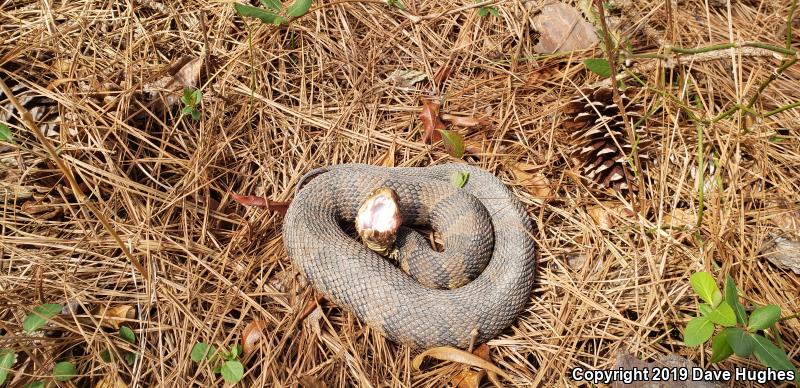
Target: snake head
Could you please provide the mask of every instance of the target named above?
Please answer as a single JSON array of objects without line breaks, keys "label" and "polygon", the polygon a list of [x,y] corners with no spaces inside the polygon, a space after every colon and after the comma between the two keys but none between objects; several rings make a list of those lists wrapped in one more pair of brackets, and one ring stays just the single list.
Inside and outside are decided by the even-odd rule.
[{"label": "snake head", "polygon": [[362,239],[367,247],[384,256],[390,249],[394,243],[398,229],[402,222],[402,218],[400,214],[397,194],[391,189],[387,187],[382,187],[372,192],[362,204],[359,208],[355,222],[356,229],[359,235]]}]

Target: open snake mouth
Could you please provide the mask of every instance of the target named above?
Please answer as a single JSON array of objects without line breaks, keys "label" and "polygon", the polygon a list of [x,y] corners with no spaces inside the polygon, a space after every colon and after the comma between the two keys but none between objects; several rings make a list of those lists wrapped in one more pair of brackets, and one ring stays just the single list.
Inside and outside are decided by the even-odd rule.
[{"label": "open snake mouth", "polygon": [[363,203],[359,209],[357,215],[355,222],[356,229],[366,245],[371,249],[381,254],[385,254],[391,247],[395,240],[398,229],[403,221],[399,210],[397,193],[388,188],[384,187],[374,191]]}]

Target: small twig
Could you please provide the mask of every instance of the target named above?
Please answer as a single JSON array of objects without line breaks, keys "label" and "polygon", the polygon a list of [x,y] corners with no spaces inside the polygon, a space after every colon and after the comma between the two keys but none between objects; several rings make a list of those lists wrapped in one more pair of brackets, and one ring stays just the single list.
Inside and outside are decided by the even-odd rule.
[{"label": "small twig", "polygon": [[791,109],[798,107],[800,107],[800,101],[797,101],[797,102],[787,105],[778,108],[763,114],[763,117],[768,117],[782,112]]},{"label": "small twig", "polygon": [[119,236],[103,212],[102,212],[89,201],[77,182],[71,170],[61,158],[54,148],[38,128],[31,114],[25,107],[21,105],[3,79],[0,77],[0,88],[12,104],[17,110],[24,123],[46,150],[50,157],[55,163],[66,179],[79,204],[89,209],[100,222],[117,244],[119,248],[131,263],[140,273],[146,280],[148,277],[148,273],[136,257],[131,254],[126,245]]},{"label": "small twig", "polygon": [[797,0],[792,0],[789,10],[787,18],[786,27],[786,48],[791,50],[792,42],[792,27],[794,15],[796,8],[797,4]]},{"label": "small twig", "polygon": [[696,226],[699,232],[702,225],[704,209],[704,188],[705,184],[704,180],[705,176],[704,145],[704,123],[697,123],[697,156],[698,170],[697,174],[698,188],[698,213]]}]

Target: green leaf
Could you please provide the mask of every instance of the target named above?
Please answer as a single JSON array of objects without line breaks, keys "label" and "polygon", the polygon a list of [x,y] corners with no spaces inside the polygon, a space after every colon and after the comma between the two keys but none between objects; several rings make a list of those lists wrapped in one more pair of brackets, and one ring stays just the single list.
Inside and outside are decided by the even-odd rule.
[{"label": "green leaf", "polygon": [[754,342],[750,334],[737,327],[733,327],[722,330],[727,335],[728,341],[733,351],[740,357],[749,357],[753,351]]},{"label": "green leaf", "polygon": [[120,327],[119,332],[119,336],[124,340],[132,344],[136,343],[135,335],[132,329],[131,329],[127,326],[122,326]]},{"label": "green leaf", "polygon": [[456,171],[451,176],[451,183],[454,187],[459,188],[463,188],[469,180],[469,173],[465,171]]},{"label": "green leaf", "polygon": [[390,6],[396,7],[399,9],[405,9],[404,5],[403,4],[400,0],[387,0],[387,5]]},{"label": "green leaf", "polygon": [[260,20],[265,23],[280,25],[282,23],[286,21],[286,19],[282,17],[270,12],[260,8],[242,4],[238,3],[234,3],[234,7],[237,13],[242,16],[256,18]]},{"label": "green leaf", "polygon": [[185,107],[190,107],[194,106],[195,102],[194,103],[192,89],[187,87],[183,89],[182,93],[181,100]]},{"label": "green leaf", "polygon": [[192,91],[191,95],[192,101],[195,103],[192,105],[196,106],[199,105],[202,101],[202,91],[199,89],[194,89],[196,90]]},{"label": "green leaf", "polygon": [[730,275],[726,275],[725,292],[725,300],[733,309],[736,316],[737,322],[741,324],[747,325],[747,315],[743,305],[739,301],[737,289],[732,277]]},{"label": "green leaf", "polygon": [[780,308],[775,305],[768,305],[757,309],[750,314],[749,320],[748,331],[753,332],[768,328],[775,324],[780,317]]},{"label": "green leaf", "polygon": [[230,353],[232,357],[232,358],[236,358],[240,356],[242,352],[242,348],[240,344],[236,344],[231,348]]},{"label": "green leaf", "polygon": [[133,365],[136,359],[136,353],[126,352],[123,355],[123,357],[128,365]]},{"label": "green leaf", "polygon": [[226,361],[222,366],[220,371],[222,375],[224,380],[229,383],[235,383],[241,380],[244,372],[244,368],[242,364],[238,361],[233,360],[231,361]]},{"label": "green leaf", "polygon": [[15,363],[16,359],[16,355],[14,351],[5,347],[0,350],[0,386],[3,384],[9,374],[11,366]]},{"label": "green leaf", "polygon": [[0,123],[0,141],[11,141],[12,139],[12,134],[10,129],[9,126],[3,123]]},{"label": "green leaf", "polygon": [[713,309],[710,305],[705,303],[702,303],[698,305],[698,310],[702,316],[707,316]]},{"label": "green leaf", "polygon": [[200,118],[200,112],[196,109],[192,109],[191,114],[192,119],[195,121],[199,120]]},{"label": "green leaf", "polygon": [[707,303],[714,305],[715,292],[721,294],[713,278],[707,272],[695,272],[690,279],[690,284],[699,297]]},{"label": "green leaf", "polygon": [[497,8],[493,6],[489,7],[488,6],[489,13],[494,16],[497,17],[499,17],[499,12]]},{"label": "green leaf", "polygon": [[297,17],[305,15],[309,10],[312,4],[312,0],[296,0],[286,9],[286,14],[291,17]]},{"label": "green leaf", "polygon": [[611,68],[609,63],[606,59],[598,58],[588,58],[583,61],[583,63],[587,69],[593,72],[598,75],[602,78],[606,78],[610,77],[611,73]]},{"label": "green leaf", "polygon": [[775,370],[795,371],[796,380],[800,380],[797,377],[797,370],[789,359],[784,350],[779,348],[766,338],[760,335],[756,334],[753,337],[755,342],[754,353],[757,359],[766,366]]},{"label": "green leaf", "polygon": [[216,351],[215,347],[213,345],[209,345],[203,342],[198,342],[193,347],[190,354],[191,360],[195,362],[199,362],[204,359],[209,359],[215,355]]},{"label": "green leaf", "polygon": [[180,111],[184,114],[188,114],[190,115],[196,110],[194,107],[190,106],[186,106]]},{"label": "green leaf", "polygon": [[710,319],[706,317],[696,317],[689,322],[685,330],[684,337],[684,344],[690,347],[697,346],[703,343],[709,339],[713,333],[714,329],[714,326]]},{"label": "green leaf", "polygon": [[480,7],[477,12],[480,17],[486,17],[489,13],[489,11],[487,7]]},{"label": "green leaf", "polygon": [[275,11],[280,11],[282,6],[281,2],[277,0],[260,0],[261,4],[268,8],[269,8]]},{"label": "green leaf", "polygon": [[35,381],[37,382],[32,382],[27,384],[22,387],[24,388],[44,388],[46,387],[45,383],[40,381]]},{"label": "green leaf", "polygon": [[719,289],[715,290],[712,296],[712,306],[718,306],[723,300],[723,296]]},{"label": "green leaf", "polygon": [[447,130],[443,130],[439,129],[438,131],[441,133],[444,144],[447,152],[450,155],[457,158],[461,158],[463,156],[465,148],[464,147],[464,140],[463,136],[459,133],[454,131]]},{"label": "green leaf", "polygon": [[33,308],[33,312],[26,317],[23,322],[23,330],[29,334],[44,326],[47,321],[59,314],[62,310],[62,306],[59,304],[43,304]]},{"label": "green leaf", "polygon": [[67,381],[72,379],[77,375],[77,371],[75,367],[71,362],[67,361],[63,361],[56,364],[53,370],[53,378],[58,381]]},{"label": "green leaf", "polygon": [[711,363],[715,363],[720,362],[728,358],[733,352],[733,351],[728,341],[727,331],[726,333],[724,330],[712,338],[712,356],[710,360]]},{"label": "green leaf", "polygon": [[100,356],[103,361],[107,363],[111,362],[112,360],[111,354],[109,350],[107,349],[105,349],[100,352]]},{"label": "green leaf", "polygon": [[721,302],[718,307],[710,311],[707,316],[713,322],[720,325],[727,327],[736,326],[736,317],[734,312],[730,305],[726,302]]}]

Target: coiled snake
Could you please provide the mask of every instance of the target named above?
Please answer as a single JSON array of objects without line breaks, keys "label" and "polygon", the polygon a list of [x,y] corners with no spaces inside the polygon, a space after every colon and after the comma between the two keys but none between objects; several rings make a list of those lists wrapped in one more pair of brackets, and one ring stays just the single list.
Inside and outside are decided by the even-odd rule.
[{"label": "coiled snake", "polygon": [[[298,184],[295,196],[284,218],[283,236],[289,256],[314,287],[335,303],[351,311],[362,321],[394,341],[419,349],[445,345],[466,348],[473,337],[478,344],[490,340],[511,324],[526,305],[532,289],[534,274],[534,246],[531,236],[531,220],[521,204],[497,177],[484,170],[463,164],[451,164],[417,168],[392,168],[355,164],[343,164],[318,169],[307,173]],[[339,223],[353,220],[361,202],[374,190],[383,186],[391,188],[397,193],[404,225],[429,225],[443,237],[444,252],[437,252],[416,232],[407,230],[401,233],[396,242],[402,267],[412,273],[458,287],[451,289],[438,289],[425,286],[383,257],[370,250],[343,231]],[[459,172],[470,174],[464,188],[455,188],[450,177]],[[462,266],[468,275],[456,274]],[[448,264],[448,258],[455,258],[454,264]]]}]

